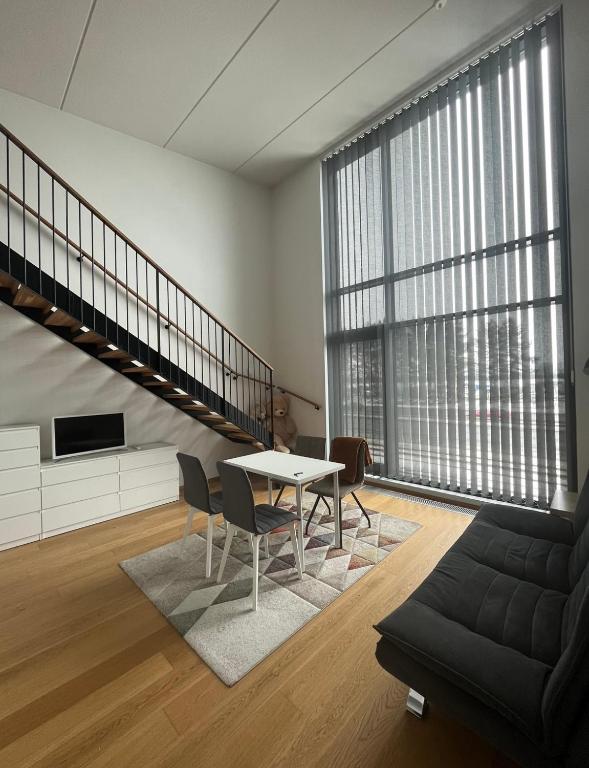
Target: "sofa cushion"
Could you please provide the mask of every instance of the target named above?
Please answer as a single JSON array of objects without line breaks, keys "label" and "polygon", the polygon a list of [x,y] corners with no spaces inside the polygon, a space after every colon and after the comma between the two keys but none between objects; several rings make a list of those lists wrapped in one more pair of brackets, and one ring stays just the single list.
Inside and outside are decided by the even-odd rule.
[{"label": "sofa cushion", "polygon": [[542,693],[551,668],[544,662],[530,658],[511,648],[502,645],[441,614],[429,606],[411,597],[399,608],[379,623],[376,628],[380,634],[432,672],[440,676],[502,715],[533,740],[540,741],[542,732],[541,713]]},{"label": "sofa cushion", "polygon": [[522,580],[534,583],[541,587],[565,592],[569,592],[569,559],[572,547],[568,544],[557,542],[544,538],[536,538],[498,526],[481,515],[477,517],[453,547],[453,551],[461,553],[500,572]]},{"label": "sofa cushion", "polygon": [[471,631],[549,665],[554,665],[561,652],[561,635],[562,615],[568,596],[555,590],[543,588],[531,582],[521,580],[493,569],[451,549],[443,558],[431,574],[412,596],[416,600],[428,606],[450,620],[459,623]]}]

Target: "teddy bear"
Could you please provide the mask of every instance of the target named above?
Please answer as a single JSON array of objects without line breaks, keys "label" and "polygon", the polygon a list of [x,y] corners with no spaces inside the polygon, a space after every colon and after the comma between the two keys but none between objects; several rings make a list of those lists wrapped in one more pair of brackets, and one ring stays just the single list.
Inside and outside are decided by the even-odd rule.
[{"label": "teddy bear", "polygon": [[269,399],[266,403],[266,410],[268,414],[272,412],[272,406],[274,417],[273,421],[275,450],[282,452],[288,453],[294,445],[297,432],[297,428],[296,424],[288,412],[289,408],[290,400],[287,394],[278,391],[273,398],[273,403]]}]

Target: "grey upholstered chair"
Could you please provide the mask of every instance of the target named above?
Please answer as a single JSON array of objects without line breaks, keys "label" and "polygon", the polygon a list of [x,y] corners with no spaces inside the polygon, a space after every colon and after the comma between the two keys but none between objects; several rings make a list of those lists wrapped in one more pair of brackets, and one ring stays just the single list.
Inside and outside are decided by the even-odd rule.
[{"label": "grey upholstered chair", "polygon": [[210,493],[207,479],[201,463],[197,457],[179,452],[177,458],[181,468],[184,480],[184,497],[188,507],[188,514],[182,542],[186,543],[191,530],[194,514],[198,509],[208,514],[207,533],[206,562],[205,570],[206,578],[211,577],[213,537],[216,516],[223,513],[223,500],[220,492]]},{"label": "grey upholstered chair", "polygon": [[[321,437],[302,435],[297,435],[295,446],[293,454],[306,457],[325,460],[326,446],[326,441],[325,437]],[[277,497],[274,503],[278,504],[287,484],[282,484]]]},{"label": "grey upholstered chair", "polygon": [[[356,483],[351,483],[339,482],[339,502],[346,496],[351,494],[368,523],[368,527],[371,527],[371,523],[370,518],[355,493],[364,486],[365,468],[365,454],[363,450],[358,450],[358,457],[356,479]],[[328,477],[315,482],[307,487],[306,491],[310,493],[317,494],[317,498],[307,521],[305,529],[305,535],[308,534],[309,526],[317,508],[320,499],[323,500],[330,514],[331,511],[325,498],[333,498],[333,481],[331,477]],[[330,460],[335,461],[340,461],[341,459],[331,453]]]},{"label": "grey upholstered chair", "polygon": [[299,555],[296,530],[298,519],[294,513],[269,504],[255,505],[251,483],[245,470],[225,462],[218,462],[217,466],[222,485],[224,504],[224,516],[227,523],[227,531],[225,545],[216,582],[221,582],[224,570],[229,553],[233,536],[238,529],[252,535],[253,555],[253,610],[257,610],[259,565],[259,544],[262,536],[266,536],[277,528],[285,526],[289,528],[293,551],[299,579],[303,579]]}]

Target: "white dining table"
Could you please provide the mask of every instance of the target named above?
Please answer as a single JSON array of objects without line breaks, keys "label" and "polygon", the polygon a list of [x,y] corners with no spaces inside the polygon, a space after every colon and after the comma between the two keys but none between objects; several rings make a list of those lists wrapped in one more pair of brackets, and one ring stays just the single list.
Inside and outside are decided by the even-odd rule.
[{"label": "white dining table", "polygon": [[286,453],[275,451],[267,451],[258,453],[227,459],[226,462],[250,472],[266,477],[268,482],[268,503],[273,505],[272,494],[272,481],[295,486],[297,512],[299,519],[300,534],[298,539],[301,567],[305,570],[304,541],[304,524],[302,500],[302,492],[303,486],[329,475],[333,475],[335,547],[340,549],[342,545],[341,518],[341,504],[339,498],[339,480],[338,473],[345,468],[345,464],[300,456],[292,453]]}]

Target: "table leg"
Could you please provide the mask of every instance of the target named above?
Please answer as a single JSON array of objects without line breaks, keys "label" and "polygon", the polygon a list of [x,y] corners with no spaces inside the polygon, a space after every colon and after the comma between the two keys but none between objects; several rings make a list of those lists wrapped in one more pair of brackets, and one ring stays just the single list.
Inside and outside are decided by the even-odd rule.
[{"label": "table leg", "polygon": [[339,473],[337,471],[333,473],[334,513],[335,543],[335,547],[341,549],[342,545],[341,518],[341,501],[339,497]]},{"label": "table leg", "polygon": [[299,518],[299,535],[298,539],[299,543],[300,559],[300,563],[302,571],[305,571],[304,537],[304,524],[302,500],[302,490],[301,485],[297,483],[296,488],[296,498],[297,510]]},{"label": "table leg", "polygon": [[272,479],[268,477],[267,485],[268,489],[268,503],[273,506],[273,486]]}]

